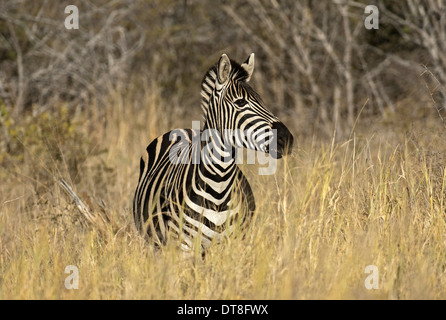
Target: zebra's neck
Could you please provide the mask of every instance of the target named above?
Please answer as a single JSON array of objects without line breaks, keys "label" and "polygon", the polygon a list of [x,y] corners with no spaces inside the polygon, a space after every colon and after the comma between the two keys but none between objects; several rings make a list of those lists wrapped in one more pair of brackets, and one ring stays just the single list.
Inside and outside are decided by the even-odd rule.
[{"label": "zebra's neck", "polygon": [[208,123],[206,121],[202,130],[201,153],[201,164],[200,168],[214,175],[224,177],[228,172],[233,171],[236,165],[235,156],[235,148],[228,142],[224,141],[221,134],[218,130],[208,127]]},{"label": "zebra's neck", "polygon": [[218,95],[221,94],[216,92],[215,84],[217,80],[217,69],[215,65],[207,71],[202,81],[201,88],[201,94],[202,98],[201,105],[204,115],[204,124],[202,132],[200,172],[210,176],[217,181],[228,180],[233,174],[237,167],[235,159],[236,159],[235,148],[228,141],[224,142],[223,135],[218,126],[218,116],[216,112],[219,101]]}]

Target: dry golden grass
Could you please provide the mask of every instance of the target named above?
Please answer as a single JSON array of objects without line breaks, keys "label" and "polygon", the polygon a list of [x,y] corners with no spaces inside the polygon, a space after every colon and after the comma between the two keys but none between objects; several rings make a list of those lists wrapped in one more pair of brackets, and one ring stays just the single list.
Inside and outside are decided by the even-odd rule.
[{"label": "dry golden grass", "polygon": [[[104,116],[90,119],[77,125],[76,130],[83,131],[95,141],[89,150],[105,149],[100,153],[85,158],[76,177],[70,175],[68,149],[61,150],[61,160],[32,153],[32,146],[25,146],[25,155],[18,165],[3,168],[0,190],[0,299],[316,299],[446,299],[446,237],[445,200],[446,174],[440,146],[443,137],[439,130],[427,135],[406,135],[390,139],[388,134],[373,134],[372,128],[361,130],[361,135],[354,132],[349,139],[326,141],[302,137],[293,157],[281,161],[275,176],[260,176],[256,174],[257,166],[244,166],[256,196],[257,208],[256,215],[244,238],[230,239],[209,249],[204,260],[199,257],[185,258],[173,244],[157,252],[135,232],[131,212],[131,203],[139,172],[139,155],[152,138],[174,127],[188,126],[189,119],[179,120],[165,114],[155,88],[145,85],[144,106],[140,108],[131,94],[113,94]],[[72,202],[55,181],[60,178],[66,178],[86,203],[103,199],[107,205],[106,212],[115,224],[122,226],[119,230],[101,230],[84,222]],[[70,264],[79,268],[79,290],[65,289],[65,268]],[[379,273],[379,290],[366,290],[364,283],[368,275],[364,272],[367,265],[377,265]],[[39,183],[34,176],[35,170],[43,170],[50,178]],[[368,122],[358,122],[358,132]],[[110,170],[109,176],[102,173],[101,167]]]}]

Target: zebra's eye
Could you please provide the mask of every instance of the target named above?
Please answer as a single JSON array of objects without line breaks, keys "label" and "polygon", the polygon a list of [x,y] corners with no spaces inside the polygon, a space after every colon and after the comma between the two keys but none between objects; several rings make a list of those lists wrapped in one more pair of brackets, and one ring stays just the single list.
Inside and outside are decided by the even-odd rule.
[{"label": "zebra's eye", "polygon": [[246,100],[242,99],[239,99],[234,102],[234,103],[236,107],[241,108],[245,107],[248,103]]}]

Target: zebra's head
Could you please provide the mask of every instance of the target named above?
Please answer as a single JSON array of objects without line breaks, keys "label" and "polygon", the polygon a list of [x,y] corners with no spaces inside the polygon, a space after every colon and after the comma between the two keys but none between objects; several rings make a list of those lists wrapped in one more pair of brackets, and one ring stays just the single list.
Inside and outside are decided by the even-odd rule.
[{"label": "zebra's head", "polygon": [[249,84],[254,68],[254,53],[252,53],[245,62],[241,64],[229,59],[227,55],[223,54],[216,65],[209,70],[203,79],[201,88],[202,102],[202,108],[204,112],[205,127],[209,129],[216,129],[221,135],[225,143],[230,142],[233,147],[242,147],[269,153],[272,157],[277,159],[290,153],[293,145],[293,136],[285,125],[267,109],[259,94],[254,91]]}]

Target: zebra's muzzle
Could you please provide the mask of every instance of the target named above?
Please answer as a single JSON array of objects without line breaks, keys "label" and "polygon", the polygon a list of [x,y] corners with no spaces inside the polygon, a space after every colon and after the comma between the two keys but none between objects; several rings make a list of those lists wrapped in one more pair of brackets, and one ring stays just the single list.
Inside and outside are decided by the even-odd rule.
[{"label": "zebra's muzzle", "polygon": [[283,155],[288,155],[291,153],[294,139],[293,136],[286,126],[281,122],[274,122],[272,125],[273,137],[272,141],[266,148],[266,152],[270,154],[273,158],[278,159],[282,158]]}]

